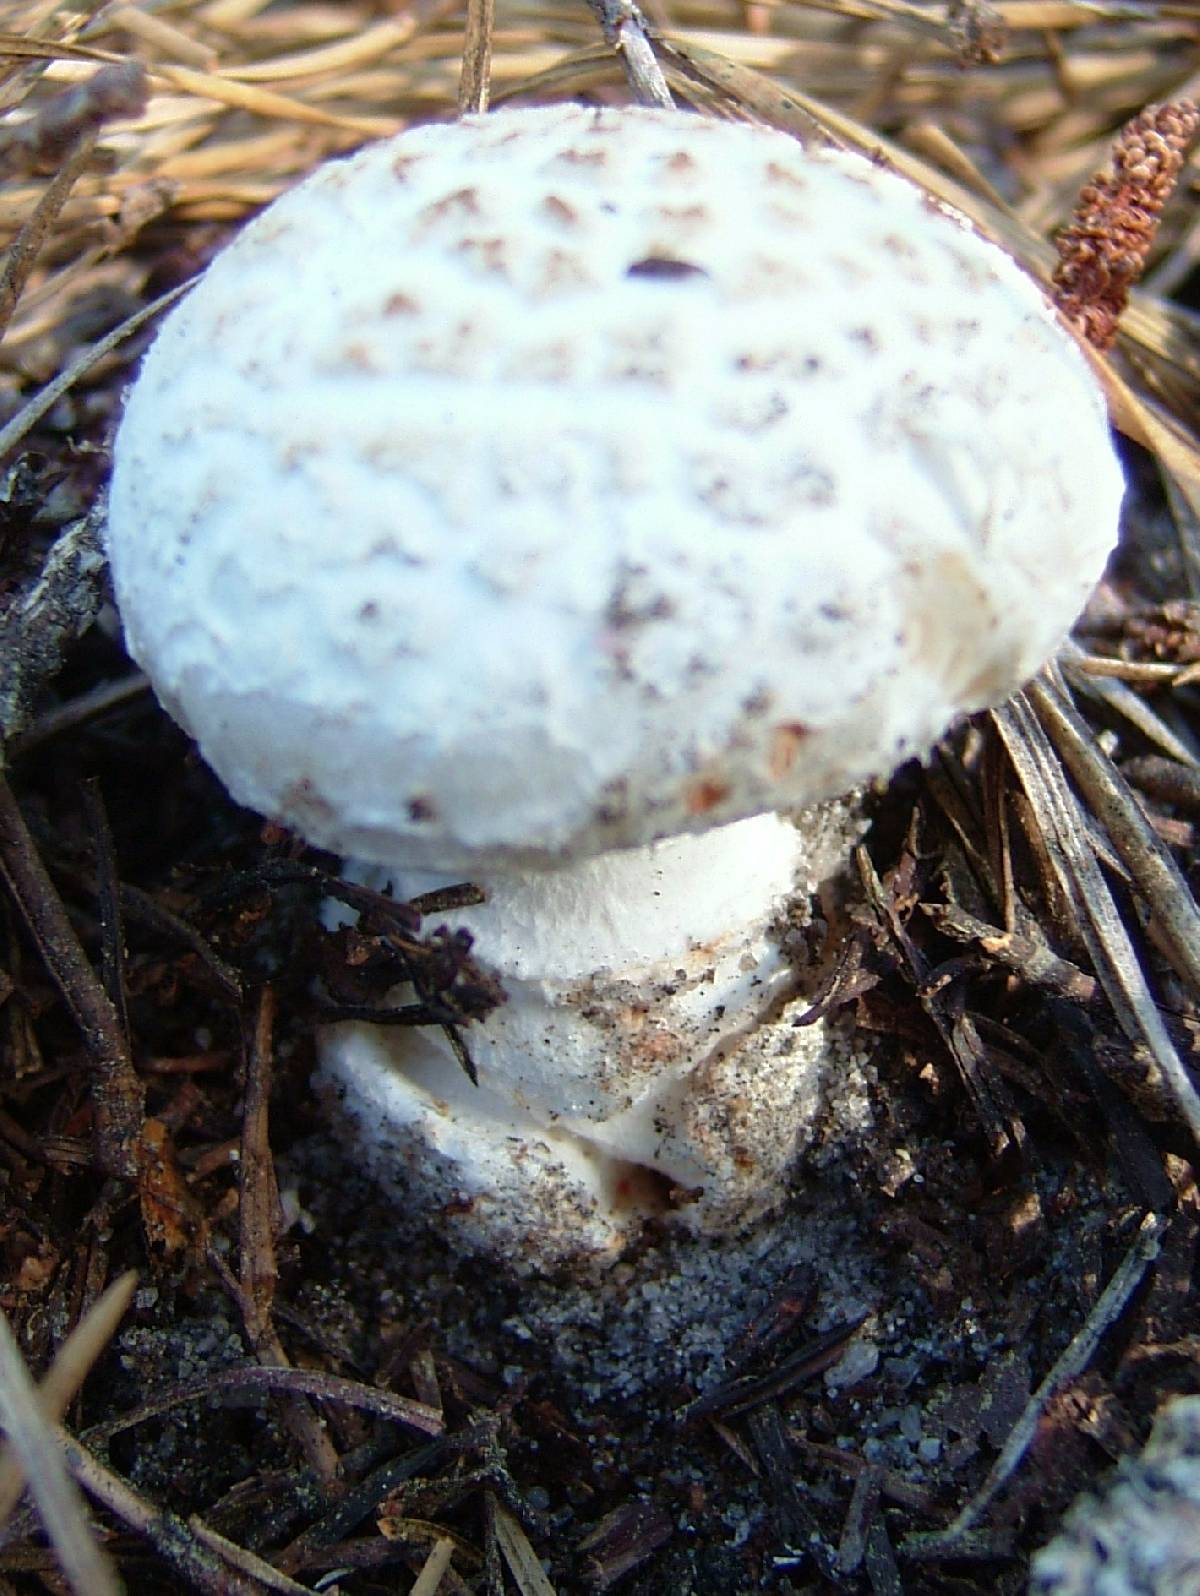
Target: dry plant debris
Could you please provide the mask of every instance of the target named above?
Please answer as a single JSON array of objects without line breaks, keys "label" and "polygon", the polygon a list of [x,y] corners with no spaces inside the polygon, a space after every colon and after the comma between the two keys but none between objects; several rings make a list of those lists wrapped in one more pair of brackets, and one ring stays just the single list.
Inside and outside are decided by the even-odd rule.
[{"label": "dry plant debris", "polygon": [[[1200,23],[1191,4],[703,0],[603,9],[604,39],[586,5],[218,0],[69,9],[49,0],[13,0],[0,35],[0,411],[0,699],[8,779],[0,794],[0,1297],[6,1454],[0,1460],[0,1591],[290,1592],[733,1592],[1016,1593],[1034,1550],[1078,1491],[1143,1443],[1163,1399],[1200,1390],[1194,1263],[1200,1228],[1194,1141],[1200,617],[1200,242],[1189,141],[1200,68]],[[812,1170],[775,1247],[730,1249],[710,1274],[679,1253],[657,1280],[622,1265],[603,1304],[579,1301],[563,1283],[512,1288],[396,1227],[325,1144],[307,1090],[310,1027],[334,1005],[452,1029],[469,1063],[470,1022],[491,1000],[465,949],[437,937],[439,903],[367,902],[316,857],[228,803],[158,713],[102,623],[91,546],[117,397],[160,297],[179,290],[240,220],[323,157],[421,118],[512,96],[628,99],[631,65],[680,101],[871,150],[965,211],[1049,285],[1063,228],[1074,293],[1119,422],[1131,439],[1129,544],[1054,673],[881,794],[853,893],[827,907],[821,1011],[855,1025],[876,1071],[870,1134]],[[353,936],[323,929],[319,902],[340,891],[364,912]],[[398,1011],[388,993],[405,976],[419,995]]]},{"label": "dry plant debris", "polygon": [[1082,190],[1073,220],[1055,240],[1060,259],[1054,274],[1055,298],[1060,311],[1099,350],[1112,348],[1131,288],[1143,274],[1165,205],[1175,188],[1187,151],[1200,127],[1200,109],[1188,99],[1162,106],[1150,106],[1124,127],[1114,147],[1111,172],[1099,175]]}]

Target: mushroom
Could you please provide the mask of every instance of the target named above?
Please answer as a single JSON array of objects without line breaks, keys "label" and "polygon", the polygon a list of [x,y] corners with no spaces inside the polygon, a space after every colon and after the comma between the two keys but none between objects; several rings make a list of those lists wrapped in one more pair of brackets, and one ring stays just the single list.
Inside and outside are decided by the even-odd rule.
[{"label": "mushroom", "polygon": [[233,794],[406,895],[451,880],[475,880],[489,901],[460,916],[509,998],[469,1039],[482,1084],[472,1089],[439,1035],[338,1025],[324,1037],[323,1067],[382,1176],[446,1208],[471,1239],[530,1266],[613,1251],[656,1209],[701,1229],[735,1225],[779,1202],[794,1153],[818,1121],[830,1055],[820,1027],[801,1027],[788,912],[832,866],[854,824],[844,803],[797,824],[793,813],[923,753],[957,716],[1004,699],[1051,655],[1084,602],[1113,544],[1123,488],[1100,393],[1079,350],[1036,285],[999,249],[899,177],[850,153],[807,150],[780,132],[672,111],[561,106],[498,112],[412,130],[324,166],[247,226],[164,325],[129,396],[116,444],[107,542],[130,649]]}]

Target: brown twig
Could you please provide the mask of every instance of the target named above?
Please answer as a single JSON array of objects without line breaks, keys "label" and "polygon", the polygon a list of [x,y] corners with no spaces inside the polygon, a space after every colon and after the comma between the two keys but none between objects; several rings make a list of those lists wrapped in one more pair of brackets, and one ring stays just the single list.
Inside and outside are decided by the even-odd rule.
[{"label": "brown twig", "polygon": [[191,288],[193,282],[189,280],[173,287],[140,309],[88,348],[73,362],[40,389],[0,430],[0,459],[5,458],[86,372],[109,354],[136,331],[172,304]]},{"label": "brown twig", "polygon": [[578,1550],[586,1559],[587,1581],[592,1591],[603,1592],[645,1561],[671,1540],[675,1533],[675,1522],[661,1504],[635,1497],[610,1512],[579,1541]]},{"label": "brown twig", "polygon": [[250,1365],[217,1370],[190,1381],[177,1384],[161,1396],[151,1398],[131,1410],[89,1428],[84,1436],[88,1443],[105,1444],[116,1435],[192,1401],[210,1405],[226,1396],[233,1398],[249,1394],[256,1398],[273,1391],[307,1395],[372,1414],[375,1418],[397,1422],[431,1436],[440,1436],[445,1426],[441,1412],[406,1397],[339,1376],[319,1371],[280,1365]]},{"label": "brown twig", "polygon": [[881,1494],[884,1474],[882,1466],[872,1463],[865,1468],[856,1479],[844,1520],[837,1555],[838,1571],[845,1576],[854,1575],[862,1565],[865,1557],[869,1530],[876,1517]]},{"label": "brown twig", "polygon": [[324,1517],[311,1525],[276,1557],[276,1565],[289,1572],[305,1569],[320,1561],[337,1546],[392,1493],[414,1477],[429,1475],[463,1448],[454,1442],[440,1438],[389,1461],[347,1490]]},{"label": "brown twig", "polygon": [[922,903],[919,908],[945,935],[957,941],[977,943],[983,953],[1030,984],[1084,1005],[1093,1003],[1098,991],[1098,982],[1076,965],[1056,954],[1042,937],[1001,930],[977,918],[957,904]]},{"label": "brown twig", "polygon": [[525,1596],[555,1596],[554,1589],[546,1575],[519,1521],[493,1493],[489,1492],[496,1541],[513,1578]]},{"label": "brown twig", "polygon": [[651,32],[639,7],[633,0],[588,0],[588,4],[599,22],[607,42],[619,55],[631,91],[638,104],[669,109],[675,102],[650,41]]},{"label": "brown twig", "polygon": [[753,1377],[739,1377],[722,1383],[695,1400],[682,1411],[679,1419],[685,1424],[716,1413],[731,1417],[790,1393],[798,1386],[820,1375],[843,1356],[850,1341],[865,1321],[865,1315],[859,1315],[806,1342],[800,1349],[783,1359],[765,1374]]},{"label": "brown twig", "polygon": [[[274,1245],[279,1209],[268,1131],[268,1110],[272,1065],[275,1000],[273,988],[265,986],[260,993],[253,1036],[248,1049],[239,1168],[239,1268],[241,1289],[253,1319],[246,1326],[253,1353],[258,1356],[264,1344],[274,1342],[271,1312],[277,1275]],[[282,1361],[275,1355],[264,1360],[275,1364]]]},{"label": "brown twig", "polygon": [[489,103],[492,48],[495,20],[495,0],[467,0],[465,29],[458,94],[458,111],[460,115],[486,112]]},{"label": "brown twig", "polygon": [[112,833],[98,781],[91,777],[83,783],[84,806],[96,860],[97,897],[100,925],[100,957],[102,982],[116,1011],[122,1034],[129,1036],[129,1027],[126,985],[124,929],[121,908],[121,890]]},{"label": "brown twig", "polygon": [[49,739],[75,729],[135,698],[149,694],[149,679],[141,672],[133,671],[116,680],[103,682],[37,715],[26,728],[13,738],[9,748],[10,757],[15,758]]},{"label": "brown twig", "polygon": [[251,1551],[238,1545],[214,1530],[195,1514],[188,1518],[188,1527],[199,1541],[209,1550],[215,1552],[224,1562],[255,1580],[258,1586],[283,1596],[309,1596],[310,1587],[300,1585]]},{"label": "brown twig", "polygon": [[1094,814],[1102,821],[1107,835],[1151,909],[1152,934],[1178,975],[1200,993],[1200,913],[1187,880],[1122,778],[1075,707],[1063,682],[1049,669],[1028,685],[1029,700]]},{"label": "brown twig", "polygon": [[973,1530],[1020,1463],[1032,1441],[1040,1419],[1052,1397],[1080,1375],[1089,1364],[1105,1334],[1121,1316],[1159,1250],[1159,1241],[1168,1223],[1165,1217],[1149,1212],[1142,1218],[1131,1246],[1079,1331],[1029,1400],[981,1487],[944,1531],[910,1536],[902,1548],[907,1556],[916,1558],[955,1557],[960,1542]]},{"label": "brown twig", "polygon": [[82,140],[91,138],[107,120],[141,115],[147,103],[146,71],[139,63],[128,60],[103,66],[84,82],[59,92],[26,121],[0,129],[0,170],[7,174],[30,172],[48,173],[61,169],[65,160]]},{"label": "brown twig", "polygon": [[15,593],[7,593],[0,608],[0,740],[6,742],[23,731],[49,680],[60,670],[69,647],[85,632],[99,614],[103,601],[102,508],[95,505],[86,515],[68,524],[49,548],[35,577]]},{"label": "brown twig", "polygon": [[[247,1335],[254,1355],[262,1365],[285,1368],[291,1365],[271,1318],[277,1275],[274,1238],[280,1208],[268,1131],[268,1113],[274,1049],[275,993],[269,985],[260,994],[253,1035],[248,1048],[239,1178],[240,1249],[240,1299]],[[338,1470],[338,1456],[329,1435],[303,1397],[295,1393],[283,1399],[283,1419],[314,1471],[326,1481],[334,1481]]]},{"label": "brown twig", "polygon": [[1112,347],[1130,291],[1143,273],[1165,205],[1176,184],[1188,148],[1200,128],[1200,107],[1188,99],[1147,108],[1123,128],[1113,148],[1111,172],[1098,174],[1080,193],[1072,222],[1055,240],[1060,260],[1054,274],[1054,298],[1061,313],[1098,350]]},{"label": "brown twig", "polygon": [[239,1003],[242,996],[242,983],[238,972],[226,961],[220,957],[200,933],[186,920],[166,908],[149,894],[124,882],[120,888],[120,909],[127,920],[142,925],[163,937],[174,941],[194,955],[225,1001]]},{"label": "brown twig", "polygon": [[771,1505],[775,1534],[782,1546],[773,1559],[776,1567],[794,1566],[810,1557],[818,1573],[832,1585],[837,1581],[836,1556],[823,1537],[817,1518],[802,1492],[791,1455],[790,1440],[778,1406],[772,1402],[755,1409],[749,1416],[748,1425],[755,1452],[764,1474],[765,1492]]},{"label": "brown twig", "polygon": [[1152,994],[1140,960],[1099,862],[1098,842],[1045,731],[1025,694],[1019,694],[991,714],[1036,819],[1036,833],[1045,849],[1049,871],[1070,906],[1073,920],[1120,1026],[1130,1040],[1147,1045],[1192,1137],[1200,1144],[1200,1096],[1181,1059]]},{"label": "brown twig", "polygon": [[11,788],[0,772],[0,872],[84,1038],[93,1071],[96,1160],[105,1171],[128,1179],[137,1175],[137,1151],[144,1114],[144,1089],[133,1067],[117,1012],[87,959],[65,909],[42,862]]},{"label": "brown twig", "polygon": [[61,168],[46,188],[29,219],[21,229],[7,253],[0,279],[0,335],[8,326],[22,291],[65,203],[76,183],[86,169],[94,150],[94,135],[85,139]]},{"label": "brown twig", "polygon": [[[263,1583],[239,1573],[229,1562],[202,1539],[193,1525],[141,1497],[125,1480],[106,1467],[59,1425],[55,1432],[70,1471],[79,1485],[137,1534],[148,1540],[159,1554],[189,1583],[190,1587],[209,1596],[261,1596]],[[90,1592],[101,1587],[84,1584],[78,1589]]]}]

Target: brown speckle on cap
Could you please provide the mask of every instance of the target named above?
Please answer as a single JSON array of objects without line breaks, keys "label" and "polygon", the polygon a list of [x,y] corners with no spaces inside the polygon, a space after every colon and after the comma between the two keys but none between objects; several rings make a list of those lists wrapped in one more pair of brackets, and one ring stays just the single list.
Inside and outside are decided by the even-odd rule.
[{"label": "brown speckle on cap", "polygon": [[800,722],[783,722],[772,728],[768,757],[768,769],[772,780],[778,781],[784,778],[791,770],[802,745],[811,734],[809,728]]},{"label": "brown speckle on cap", "polygon": [[569,166],[580,167],[602,168],[608,164],[608,154],[603,148],[581,149],[576,145],[563,150],[555,156],[555,161]]},{"label": "brown speckle on cap", "polygon": [[773,184],[785,186],[800,192],[808,186],[800,173],[775,161],[768,161],[765,170],[768,181]]},{"label": "brown speckle on cap", "polygon": [[583,256],[573,250],[551,249],[545,252],[535,290],[539,294],[549,294],[588,287],[593,283],[593,278]]},{"label": "brown speckle on cap", "polygon": [[553,221],[569,228],[575,228],[579,222],[579,214],[574,208],[558,195],[550,194],[543,200],[541,208],[544,214]]},{"label": "brown speckle on cap", "polygon": [[474,187],[464,187],[429,203],[418,214],[416,220],[418,228],[450,218],[463,216],[474,217],[480,214],[479,193]]},{"label": "brown speckle on cap", "polygon": [[479,238],[472,237],[464,240],[456,247],[457,253],[478,263],[486,272],[499,275],[505,275],[507,271],[508,253],[506,241],[501,237]]},{"label": "brown speckle on cap", "polygon": [[695,816],[707,813],[718,806],[729,794],[729,788],[727,783],[711,778],[702,778],[689,786],[685,795],[685,806],[688,814]]}]

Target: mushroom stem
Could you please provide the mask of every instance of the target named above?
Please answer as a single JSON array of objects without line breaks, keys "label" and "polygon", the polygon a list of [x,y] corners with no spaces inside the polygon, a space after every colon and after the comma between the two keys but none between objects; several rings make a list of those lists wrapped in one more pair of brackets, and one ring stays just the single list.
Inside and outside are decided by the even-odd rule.
[{"label": "mushroom stem", "polygon": [[[447,918],[472,931],[475,956],[499,978],[508,998],[469,1038],[481,1085],[472,1089],[442,1034],[347,1024],[328,1028],[321,1043],[324,1075],[367,1136],[378,1173],[452,1209],[470,1238],[541,1266],[571,1255],[609,1253],[637,1232],[646,1216],[671,1212],[694,1229],[724,1229],[762,1213],[782,1198],[788,1166],[820,1108],[823,1045],[819,1027],[796,1029],[800,976],[785,934],[790,906],[805,898],[845,846],[849,805],[823,806],[829,847],[786,818],[770,815],[546,870],[497,875],[483,882],[488,902]],[[359,873],[408,897],[445,882],[426,874],[389,875],[369,866]]]}]

